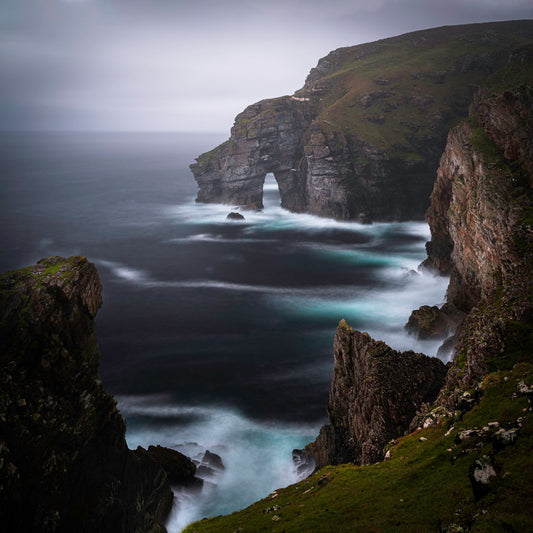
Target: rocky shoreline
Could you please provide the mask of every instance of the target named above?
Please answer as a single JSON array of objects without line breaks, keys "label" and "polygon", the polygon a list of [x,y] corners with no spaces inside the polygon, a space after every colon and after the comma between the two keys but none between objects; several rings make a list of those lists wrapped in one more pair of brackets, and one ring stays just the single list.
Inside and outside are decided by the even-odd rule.
[{"label": "rocky shoreline", "polygon": [[180,487],[201,490],[204,481],[196,475],[223,463],[217,455],[206,452],[198,465],[177,451],[159,446],[129,450],[125,438],[125,422],[118,410],[114,398],[104,390],[98,376],[99,355],[94,319],[101,304],[101,284],[96,268],[83,257],[49,257],[30,267],[3,274],[0,279],[1,318],[0,327],[0,481],[0,519],[3,531],[79,532],[165,532],[164,524],[175,501],[171,488]]}]

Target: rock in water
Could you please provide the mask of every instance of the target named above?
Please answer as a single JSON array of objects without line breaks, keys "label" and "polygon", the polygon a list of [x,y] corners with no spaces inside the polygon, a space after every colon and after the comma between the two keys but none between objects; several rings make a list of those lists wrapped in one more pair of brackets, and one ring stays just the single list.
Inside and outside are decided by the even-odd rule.
[{"label": "rock in water", "polygon": [[415,334],[421,339],[435,339],[442,338],[453,333],[464,318],[465,314],[450,303],[446,303],[442,307],[423,305],[418,310],[414,310],[411,314],[405,328],[409,332]]},{"label": "rock in water", "polygon": [[127,448],[125,440],[125,422],[117,410],[115,400],[102,388],[97,373],[99,358],[94,318],[101,303],[101,285],[96,268],[83,257],[60,258],[53,257],[39,261],[37,265],[4,274],[0,277],[1,320],[0,325],[0,519],[3,531],[22,532],[125,532],[141,531],[164,532],[163,523],[170,510],[173,498],[164,470],[148,456],[136,454]]},{"label": "rock in water", "polygon": [[227,220],[245,220],[245,217],[241,214],[237,212],[230,212],[226,217]]},{"label": "rock in water", "polygon": [[193,485],[201,485],[201,481],[194,477],[197,469],[195,464],[190,458],[175,450],[161,446],[149,446],[147,451],[140,447],[136,450],[148,453],[148,455],[153,459],[167,472],[169,481],[172,485],[180,485],[184,486]]},{"label": "rock in water", "polygon": [[316,441],[305,449],[313,455],[319,468],[326,465],[353,462],[357,464],[368,464],[384,459],[384,445],[408,430],[411,421],[422,404],[432,402],[437,396],[445,380],[446,367],[440,360],[410,351],[401,353],[392,349],[383,342],[373,340],[368,334],[352,330],[343,319],[337,329],[334,344],[335,362],[328,406],[330,425],[323,427]]},{"label": "rock in water", "polygon": [[213,453],[208,450],[206,450],[201,462],[203,464],[215,469],[221,470],[225,470],[225,466],[222,461],[221,457],[217,454]]}]

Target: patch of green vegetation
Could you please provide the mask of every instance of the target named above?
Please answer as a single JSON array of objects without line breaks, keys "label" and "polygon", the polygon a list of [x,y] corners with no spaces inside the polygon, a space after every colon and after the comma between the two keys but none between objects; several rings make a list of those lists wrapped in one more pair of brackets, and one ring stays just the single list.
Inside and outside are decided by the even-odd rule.
[{"label": "patch of green vegetation", "polygon": [[456,366],[459,370],[463,370],[466,364],[467,354],[466,348],[457,353],[455,364],[456,362]]},{"label": "patch of green vegetation", "polygon": [[479,127],[474,127],[472,133],[470,141],[473,147],[485,157],[488,161],[494,160],[499,160],[502,156],[500,149],[497,146],[492,140],[488,138],[483,128]]},{"label": "patch of green vegetation", "polygon": [[48,275],[52,275],[56,273],[60,270],[63,265],[62,263],[58,263],[56,264],[52,264],[47,266],[44,271],[44,274]]},{"label": "patch of green vegetation", "polygon": [[219,156],[221,151],[229,150],[234,143],[233,139],[229,139],[224,142],[218,146],[213,149],[198,156],[198,164],[202,165],[206,165],[216,160]]},{"label": "patch of green vegetation", "polygon": [[306,480],[281,490],[242,511],[192,524],[186,529],[186,533],[220,533],[238,531],[332,532],[373,531],[441,531],[453,524],[475,531],[524,531],[533,529],[533,518],[528,500],[533,492],[533,416],[528,414],[520,431],[518,441],[494,456],[498,478],[491,493],[476,502],[468,477],[469,467],[478,456],[494,453],[490,440],[477,448],[468,443],[458,444],[454,442],[460,429],[484,427],[497,420],[501,426],[514,426],[528,404],[526,397],[517,393],[517,381],[522,380],[528,385],[533,384],[533,364],[521,363],[509,371],[490,374],[481,385],[483,392],[480,402],[449,432],[447,423],[420,431],[403,438],[391,450],[391,460],[364,467],[345,465],[323,469]]}]

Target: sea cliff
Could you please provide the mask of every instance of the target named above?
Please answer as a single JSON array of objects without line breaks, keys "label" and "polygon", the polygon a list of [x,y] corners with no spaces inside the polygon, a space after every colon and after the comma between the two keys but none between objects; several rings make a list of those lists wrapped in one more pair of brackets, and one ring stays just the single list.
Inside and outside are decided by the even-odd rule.
[{"label": "sea cliff", "polygon": [[34,266],[3,274],[0,278],[0,310],[0,521],[3,532],[165,532],[163,523],[172,505],[173,497],[165,470],[143,450],[130,451],[125,443],[125,421],[118,412],[114,398],[104,390],[98,378],[99,355],[94,318],[101,304],[101,285],[96,268],[83,257],[60,258],[51,256]]},{"label": "sea cliff", "polygon": [[296,456],[314,458],[318,467],[345,462],[350,464],[322,468],[301,483],[275,492],[241,512],[191,525],[187,532],[201,532],[269,529],[274,522],[285,531],[502,531],[525,531],[533,528],[529,502],[533,487],[533,275],[533,189],[532,172],[533,150],[533,96],[530,86],[521,84],[505,91],[480,90],[475,96],[468,117],[449,132],[427,214],[432,234],[424,267],[452,275],[445,308],[421,308],[409,322],[411,330],[421,324],[429,313],[434,324],[453,324],[456,329],[452,344],[454,355],[446,370],[440,361],[419,354],[399,353],[340,322],[334,344],[335,365],[328,410],[331,424],[323,428],[317,440]]},{"label": "sea cliff", "polygon": [[197,201],[233,204],[261,209],[265,174],[273,173],[279,185],[282,206],[290,210],[346,220],[373,221],[422,219],[428,206],[435,175],[450,126],[468,115],[468,107],[480,86],[511,78],[518,72],[525,74],[524,61],[529,61],[533,39],[533,21],[515,21],[439,28],[421,31],[362,45],[335,50],[320,60],[310,73],[303,87],[292,95],[257,102],[237,116],[228,141],[197,158],[191,169],[199,187]]}]

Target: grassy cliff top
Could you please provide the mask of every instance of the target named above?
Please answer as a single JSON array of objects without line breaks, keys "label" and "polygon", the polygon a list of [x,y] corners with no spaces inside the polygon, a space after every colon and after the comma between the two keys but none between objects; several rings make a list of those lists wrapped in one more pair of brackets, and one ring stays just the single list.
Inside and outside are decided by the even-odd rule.
[{"label": "grassy cliff top", "polygon": [[[435,425],[401,438],[390,448],[390,459],[370,466],[343,465],[326,467],[305,480],[275,492],[244,510],[225,516],[194,523],[186,529],[186,533],[214,533],[260,531],[294,532],[415,531],[529,531],[533,529],[533,516],[530,507],[533,490],[533,416],[531,409],[533,365],[521,362],[511,370],[489,374],[480,386],[481,398],[476,406],[453,425],[450,420],[443,418]],[[490,477],[486,494],[474,494],[470,479],[475,461],[487,458],[495,474]],[[512,433],[516,430],[516,441],[506,445],[500,443],[504,432]]]},{"label": "grassy cliff top", "polygon": [[533,54],[533,21],[510,21],[505,22],[445,27],[415,32],[362,45],[338,49],[321,59],[309,75],[303,88],[295,93],[299,97],[319,98],[321,110],[318,118],[349,135],[353,135],[394,157],[407,149],[406,158],[413,150],[413,144],[422,144],[444,126],[446,130],[465,117],[473,95],[481,85],[500,90],[519,83],[533,83],[533,69],[530,64]]}]

